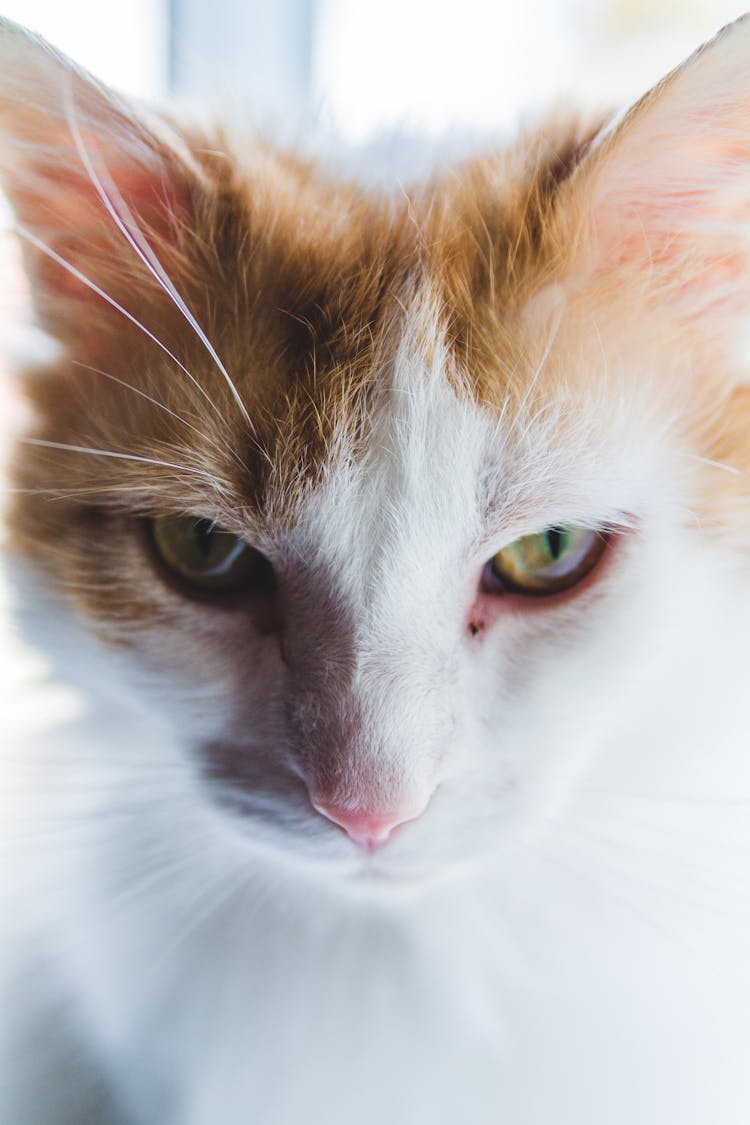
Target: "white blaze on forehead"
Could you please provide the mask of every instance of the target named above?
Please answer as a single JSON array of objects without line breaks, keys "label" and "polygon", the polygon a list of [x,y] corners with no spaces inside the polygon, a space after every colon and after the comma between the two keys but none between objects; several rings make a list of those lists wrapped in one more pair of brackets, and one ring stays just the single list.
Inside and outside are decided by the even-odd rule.
[{"label": "white blaze on forehead", "polygon": [[542,401],[511,395],[501,409],[478,405],[468,387],[468,373],[458,372],[432,301],[414,302],[390,368],[382,373],[382,392],[376,395],[363,448],[356,453],[346,444],[336,448],[321,484],[309,497],[292,537],[294,553],[319,565],[367,634],[390,623],[396,631],[423,618],[439,632],[437,617],[456,617],[456,605],[467,596],[495,539],[520,537],[560,522],[596,526],[618,523],[649,506],[654,477],[667,478],[673,419],[661,406],[657,371],[635,386],[625,371],[616,377],[599,342],[572,352],[561,333],[545,351],[545,362],[559,369]]},{"label": "white blaze on forehead", "polygon": [[[425,331],[423,312],[414,313],[398,347],[390,371],[383,374],[384,392],[377,396],[362,454],[354,462],[347,449],[331,466],[324,484],[311,498],[296,535],[307,541],[341,589],[342,595],[371,615],[400,619],[417,611],[421,592],[434,594],[449,570],[456,571],[480,533],[480,486],[482,468],[493,426],[488,415],[455,389],[449,376],[451,362],[446,348],[441,346],[438,322]],[[418,340],[429,339],[429,352]]]},{"label": "white blaze on forehead", "polygon": [[328,800],[385,808],[424,804],[435,784],[436,771],[451,733],[455,701],[450,691],[481,561],[469,563],[481,524],[478,484],[490,424],[478,408],[459,396],[448,381],[446,354],[438,347],[426,354],[409,332],[402,338],[359,457],[340,455],[312,496],[291,538],[290,558],[306,559],[310,566],[300,568],[299,583],[308,585],[296,612],[297,628],[291,660],[299,698],[305,700],[297,724],[312,753],[310,769],[329,786]]}]

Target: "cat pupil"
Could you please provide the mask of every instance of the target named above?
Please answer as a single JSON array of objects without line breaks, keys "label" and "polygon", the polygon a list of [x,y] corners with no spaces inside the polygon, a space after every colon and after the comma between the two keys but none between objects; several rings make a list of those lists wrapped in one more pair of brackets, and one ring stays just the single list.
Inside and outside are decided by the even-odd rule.
[{"label": "cat pupil", "polygon": [[210,556],[212,552],[214,535],[214,525],[213,521],[207,519],[203,519],[194,524],[194,532],[197,549],[202,559],[207,560]]},{"label": "cat pupil", "polygon": [[563,531],[558,528],[552,528],[546,533],[549,552],[553,560],[557,561],[562,553],[565,536]]}]

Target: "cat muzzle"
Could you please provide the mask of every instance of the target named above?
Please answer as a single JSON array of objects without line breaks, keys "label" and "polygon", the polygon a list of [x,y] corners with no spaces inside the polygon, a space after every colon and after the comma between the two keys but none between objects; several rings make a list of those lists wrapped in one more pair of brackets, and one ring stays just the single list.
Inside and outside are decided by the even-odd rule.
[{"label": "cat muzzle", "polygon": [[312,804],[316,811],[345,831],[352,841],[365,852],[372,853],[385,844],[399,826],[416,819],[425,811],[426,803],[419,809],[401,810],[387,814],[375,814],[365,809],[349,809],[332,804],[313,800]]}]

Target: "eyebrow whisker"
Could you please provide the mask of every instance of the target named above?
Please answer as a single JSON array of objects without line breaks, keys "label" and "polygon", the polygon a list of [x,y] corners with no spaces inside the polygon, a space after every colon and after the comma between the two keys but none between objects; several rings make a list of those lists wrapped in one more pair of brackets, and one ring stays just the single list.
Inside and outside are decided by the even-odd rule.
[{"label": "eyebrow whisker", "polygon": [[82,163],[101,201],[125,239],[188,323],[206,349],[225,381],[245,421],[252,430],[252,421],[237,388],[211,342],[182,297],[142,232],[136,220],[105,165],[103,171],[108,183],[106,189],[93,163],[78,126],[71,79],[66,88],[66,118]]},{"label": "eyebrow whisker", "polygon": [[19,439],[21,444],[123,460],[154,465],[160,467],[173,469],[206,478],[215,484],[217,479],[215,475],[207,471],[193,466],[189,466],[136,454],[107,450],[44,439],[29,437],[23,437]]},{"label": "eyebrow whisker", "polygon": [[165,344],[128,310],[79,269],[36,236],[31,230],[17,223],[13,229],[22,238],[59,265],[104,300],[137,328],[169,357],[187,377],[216,413],[224,424],[227,424],[219,409],[197,379]]},{"label": "eyebrow whisker", "polygon": [[[141,389],[109,372],[77,360],[72,360],[73,365],[106,378],[141,397],[169,415],[192,431],[213,448],[220,452],[220,448],[211,437],[190,422],[183,416],[173,410],[160,401]],[[224,444],[226,449],[242,468],[245,468],[239,456],[226,440]]]}]

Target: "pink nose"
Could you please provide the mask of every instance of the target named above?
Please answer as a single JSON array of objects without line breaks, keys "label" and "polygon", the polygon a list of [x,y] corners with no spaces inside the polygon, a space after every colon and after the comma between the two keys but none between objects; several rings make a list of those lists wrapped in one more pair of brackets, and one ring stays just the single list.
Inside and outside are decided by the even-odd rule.
[{"label": "pink nose", "polygon": [[385,815],[377,815],[363,809],[348,809],[331,804],[314,802],[314,807],[319,813],[339,826],[347,833],[354,843],[368,852],[372,852],[387,841],[396,827],[417,817],[420,813],[411,813],[403,814],[399,812]]}]

